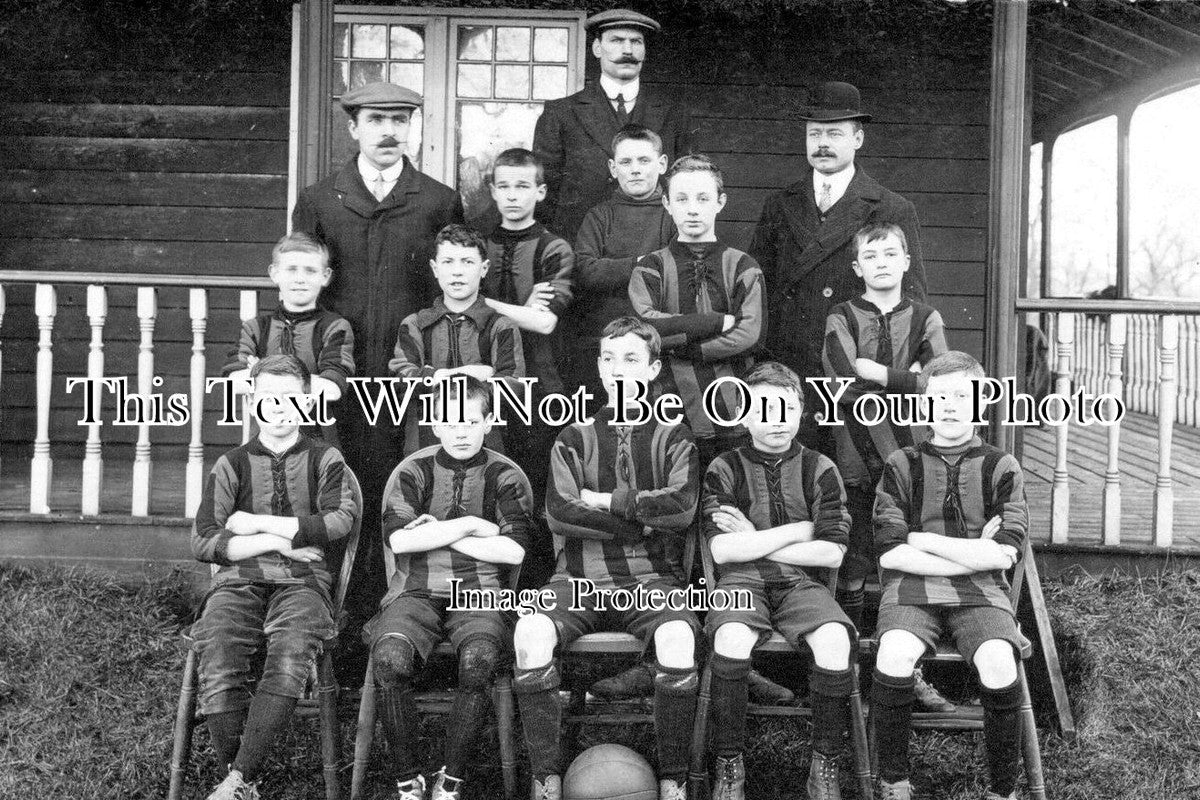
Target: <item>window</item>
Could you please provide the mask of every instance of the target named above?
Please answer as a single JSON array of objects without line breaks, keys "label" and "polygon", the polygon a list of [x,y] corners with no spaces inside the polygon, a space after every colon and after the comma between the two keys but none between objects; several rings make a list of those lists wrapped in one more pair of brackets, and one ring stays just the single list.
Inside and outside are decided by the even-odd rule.
[{"label": "window", "polygon": [[1083,296],[1116,284],[1116,188],[1117,118],[1109,116],[1059,135],[1054,142],[1051,179],[1049,263],[1044,266],[1050,272],[1050,295],[1055,296]]},{"label": "window", "polygon": [[584,34],[582,12],[525,11],[515,12],[336,6],[333,51],[331,163],[335,169],[358,150],[348,133],[338,99],[347,90],[372,81],[389,80],[422,93],[426,105],[411,127],[408,155],[423,172],[460,190],[469,219],[481,213],[491,201],[484,181],[496,154],[509,147],[531,147],[535,123],[546,100],[560,98],[583,87]]}]

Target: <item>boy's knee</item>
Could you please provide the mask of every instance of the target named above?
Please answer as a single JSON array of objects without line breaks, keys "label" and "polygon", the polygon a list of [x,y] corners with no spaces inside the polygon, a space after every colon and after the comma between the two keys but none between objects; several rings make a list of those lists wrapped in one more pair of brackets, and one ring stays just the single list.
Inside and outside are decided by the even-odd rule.
[{"label": "boy's knee", "polygon": [[386,687],[393,687],[410,680],[414,675],[416,667],[416,653],[413,644],[406,638],[398,636],[386,636],[374,646],[372,653],[374,678],[377,684]]},{"label": "boy's knee", "polygon": [[693,669],[694,665],[695,638],[693,630],[687,623],[680,620],[674,620],[660,625],[654,632],[655,651],[659,664],[673,668]]},{"label": "boy's knee", "polygon": [[915,635],[903,630],[894,629],[885,632],[880,638],[876,661],[876,668],[886,675],[896,677],[905,677],[912,674],[915,669],[917,661],[924,652],[925,646]]},{"label": "boy's knee", "polygon": [[997,689],[1007,687],[1013,684],[1017,678],[1016,658],[1012,644],[1006,640],[994,639],[985,642],[976,650],[972,658],[982,685],[990,689]]},{"label": "boy's knee", "polygon": [[720,625],[715,632],[713,639],[713,647],[714,651],[728,658],[739,659],[749,659],[759,635],[747,625],[737,622],[731,622]]},{"label": "boy's knee", "polygon": [[543,666],[551,660],[558,638],[557,630],[552,620],[547,616],[540,614],[520,617],[515,627],[514,636],[514,647],[516,655],[517,667],[525,669]]},{"label": "boy's knee", "polygon": [[485,689],[490,684],[499,658],[500,648],[498,643],[489,636],[477,636],[466,641],[459,650],[458,679],[461,688],[472,690]]},{"label": "boy's knee", "polygon": [[849,665],[851,645],[850,637],[846,627],[838,622],[830,622],[821,626],[805,637],[806,641],[813,653],[815,663],[823,669],[838,670],[846,669]]}]

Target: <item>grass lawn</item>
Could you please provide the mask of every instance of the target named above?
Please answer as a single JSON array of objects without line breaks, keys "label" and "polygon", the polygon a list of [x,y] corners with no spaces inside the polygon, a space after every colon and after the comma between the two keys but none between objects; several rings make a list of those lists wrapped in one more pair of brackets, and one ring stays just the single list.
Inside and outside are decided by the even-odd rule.
[{"label": "grass lawn", "polygon": [[[179,631],[188,620],[192,600],[183,579],[164,580],[132,590],[96,573],[0,567],[0,798],[160,798],[165,796],[172,721],[182,661]],[[1200,574],[1186,573],[1140,579],[1078,577],[1045,585],[1080,734],[1073,744],[1044,732],[1042,746],[1049,796],[1054,800],[1200,798]],[[981,798],[982,741],[972,734],[917,733],[913,747],[914,782],[921,797],[942,800]],[[747,756],[749,796],[755,800],[802,797],[808,754],[805,722],[750,723],[752,744]],[[262,784],[264,798],[324,798],[315,723],[304,722],[281,741]],[[490,725],[467,791],[470,799],[499,797],[499,767]],[[204,797],[218,778],[201,724],[189,772],[188,797]],[[583,731],[580,747],[611,739],[653,753],[650,727],[594,728]],[[377,767],[385,753],[377,742],[369,796],[384,798],[388,783]],[[344,704],[342,715],[347,766],[355,711]],[[440,746],[440,719],[422,725],[429,746]],[[953,690],[969,693],[969,681],[959,674],[939,676]],[[848,771],[844,773],[845,796],[855,796]]]}]

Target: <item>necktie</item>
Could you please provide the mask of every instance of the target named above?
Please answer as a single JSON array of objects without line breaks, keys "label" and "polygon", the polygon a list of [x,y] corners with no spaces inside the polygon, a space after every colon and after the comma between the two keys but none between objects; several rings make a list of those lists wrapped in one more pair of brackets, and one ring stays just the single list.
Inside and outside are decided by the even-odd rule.
[{"label": "necktie", "polygon": [[376,200],[381,202],[385,198],[387,193],[385,190],[385,180],[382,172],[379,172],[372,184],[372,192]]},{"label": "necktie", "polygon": [[961,457],[953,464],[943,458],[947,468],[946,487],[946,492],[943,501],[944,536],[962,538],[967,536],[966,524],[959,487],[959,478],[962,461]]},{"label": "necktie", "polygon": [[618,118],[622,125],[628,123],[630,115],[628,111],[623,93],[618,93],[616,100],[616,110]]},{"label": "necktie", "polygon": [[819,209],[822,214],[826,213],[833,204],[832,195],[832,188],[830,182],[823,182],[821,192],[817,200],[817,204]]}]

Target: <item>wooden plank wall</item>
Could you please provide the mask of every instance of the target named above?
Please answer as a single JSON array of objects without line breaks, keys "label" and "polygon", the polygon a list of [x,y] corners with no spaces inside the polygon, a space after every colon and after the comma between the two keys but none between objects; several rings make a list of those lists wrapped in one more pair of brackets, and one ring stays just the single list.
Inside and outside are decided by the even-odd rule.
[{"label": "wooden plank wall", "polygon": [[[288,75],[285,70],[213,73],[43,71],[16,76],[0,112],[0,126],[8,133],[0,142],[0,264],[2,268],[76,271],[264,275],[273,244],[284,231],[287,183]],[[31,287],[8,287],[8,308],[0,332],[5,348],[1,442],[30,441],[35,425],[33,364],[37,347]],[[66,377],[85,375],[89,336],[84,286],[61,286],[54,331],[55,363],[52,439],[56,442],[82,442],[87,430],[76,425],[83,398],[65,392]],[[192,336],[185,289],[160,289],[156,341],[156,372],[164,377],[163,393],[185,392]],[[105,327],[106,374],[135,377],[138,330],[133,286],[109,289],[109,314]],[[217,373],[239,328],[237,292],[211,290],[206,352],[209,374]],[[151,437],[181,454],[189,429],[161,427]],[[104,432],[104,443],[132,443],[137,428],[111,427]],[[238,430],[213,426],[209,439],[216,445],[236,442]],[[259,303],[274,303],[264,292]]]}]

